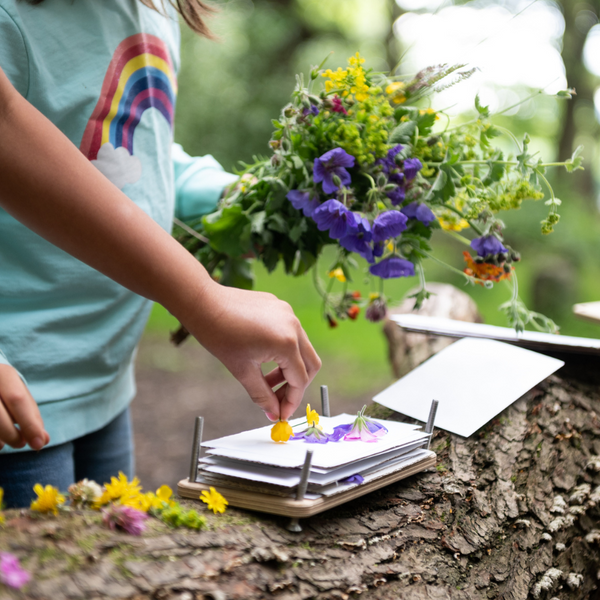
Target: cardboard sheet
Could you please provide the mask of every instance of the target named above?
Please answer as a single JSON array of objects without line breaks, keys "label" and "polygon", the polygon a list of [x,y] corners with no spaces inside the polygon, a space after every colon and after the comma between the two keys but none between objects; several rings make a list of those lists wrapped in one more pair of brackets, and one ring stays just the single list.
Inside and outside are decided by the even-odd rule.
[{"label": "cardboard sheet", "polygon": [[440,401],[434,426],[467,438],[537,384],[553,373],[563,365],[563,361],[505,343],[486,339],[464,338],[442,350],[375,397],[375,401],[396,411],[424,422],[428,419],[432,399]]},{"label": "cardboard sheet", "polygon": [[580,354],[600,354],[600,339],[595,339],[527,331],[516,334],[515,329],[496,326],[414,314],[404,314],[400,315],[394,315],[390,318],[404,329],[415,332],[459,338],[469,337],[490,339],[507,342],[541,352],[560,352]]}]

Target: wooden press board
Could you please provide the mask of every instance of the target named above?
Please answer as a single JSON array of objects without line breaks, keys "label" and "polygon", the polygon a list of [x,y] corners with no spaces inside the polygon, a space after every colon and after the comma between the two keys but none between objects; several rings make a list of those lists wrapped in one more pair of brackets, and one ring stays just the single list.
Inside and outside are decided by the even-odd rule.
[{"label": "wooden press board", "polygon": [[[398,471],[332,496],[323,496],[313,500],[306,499],[299,501],[289,497],[283,497],[218,486],[218,491],[224,495],[230,506],[294,518],[306,518],[345,503],[429,468],[434,467],[436,462],[436,456],[429,455],[422,460]],[[188,478],[178,482],[177,491],[180,496],[198,500],[202,491],[209,490],[210,485],[202,483],[191,483]]]},{"label": "wooden press board", "polygon": [[599,300],[594,302],[581,303],[573,305],[573,313],[577,316],[588,321],[593,323],[600,324],[600,304]]}]

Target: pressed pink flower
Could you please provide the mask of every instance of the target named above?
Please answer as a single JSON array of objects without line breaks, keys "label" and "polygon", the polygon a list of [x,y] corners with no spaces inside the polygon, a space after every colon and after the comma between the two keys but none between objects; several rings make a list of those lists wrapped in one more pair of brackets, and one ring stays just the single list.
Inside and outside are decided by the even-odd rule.
[{"label": "pressed pink flower", "polygon": [[30,580],[31,575],[21,567],[17,557],[9,553],[0,553],[0,582],[8,586],[18,589],[25,585]]},{"label": "pressed pink flower", "polygon": [[111,504],[108,509],[103,509],[103,523],[113,530],[118,527],[132,535],[141,535],[146,528],[144,521],[148,518],[146,513],[129,506],[115,504]]},{"label": "pressed pink flower", "polygon": [[375,434],[371,433],[367,427],[359,424],[355,424],[350,432],[344,436],[344,440],[348,441],[359,440],[365,442],[376,442],[380,437]]}]

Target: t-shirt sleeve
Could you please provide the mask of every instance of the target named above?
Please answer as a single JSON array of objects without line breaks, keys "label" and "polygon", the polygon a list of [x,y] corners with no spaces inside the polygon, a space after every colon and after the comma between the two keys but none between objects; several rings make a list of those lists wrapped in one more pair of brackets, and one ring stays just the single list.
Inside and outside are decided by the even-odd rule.
[{"label": "t-shirt sleeve", "polygon": [[206,214],[214,210],[225,187],[237,181],[238,176],[224,171],[221,165],[210,155],[199,157],[190,157],[179,144],[173,144],[172,151],[172,157],[175,175],[176,200],[175,207],[175,216],[180,219],[188,219]]},{"label": "t-shirt sleeve", "polygon": [[12,84],[22,96],[26,97],[29,85],[29,68],[27,51],[23,36],[16,22],[0,2],[0,66]]}]

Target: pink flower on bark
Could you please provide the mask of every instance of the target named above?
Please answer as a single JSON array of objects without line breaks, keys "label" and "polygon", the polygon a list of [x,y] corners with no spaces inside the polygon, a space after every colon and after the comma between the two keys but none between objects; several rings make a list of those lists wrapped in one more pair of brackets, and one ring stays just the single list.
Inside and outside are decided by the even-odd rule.
[{"label": "pink flower on bark", "polygon": [[12,554],[2,552],[4,553],[0,553],[0,582],[12,588],[19,589],[31,580],[31,575],[21,567],[18,558]]},{"label": "pink flower on bark", "polygon": [[113,530],[118,527],[122,529],[126,532],[132,535],[141,535],[146,528],[144,521],[148,518],[147,514],[132,507],[112,504],[109,508],[102,511],[103,515],[103,523]]}]

